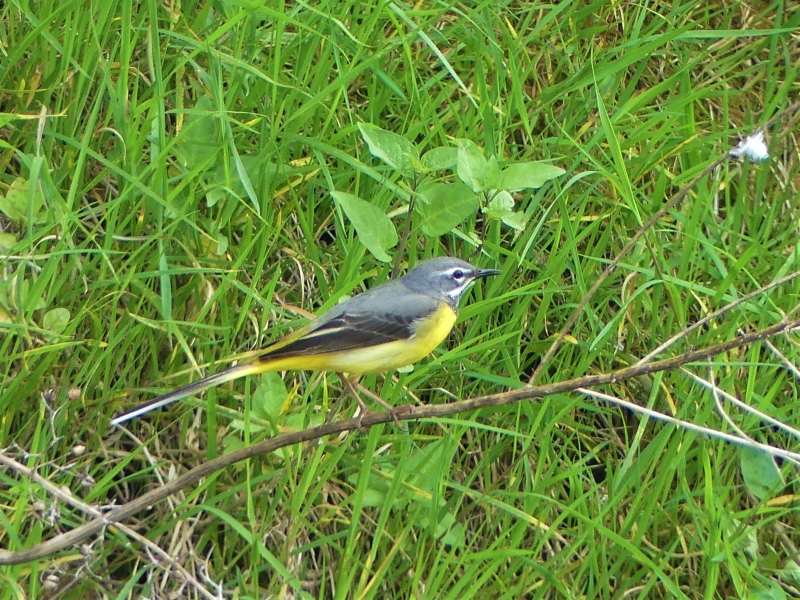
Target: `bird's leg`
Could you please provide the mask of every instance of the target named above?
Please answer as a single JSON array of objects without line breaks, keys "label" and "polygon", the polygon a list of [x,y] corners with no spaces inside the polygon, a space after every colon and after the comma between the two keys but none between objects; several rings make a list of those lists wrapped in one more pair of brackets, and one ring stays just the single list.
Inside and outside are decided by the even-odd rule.
[{"label": "bird's leg", "polygon": [[353,382],[353,384],[358,390],[365,394],[378,404],[382,406],[389,412],[393,412],[395,407],[394,407],[385,401],[379,396],[361,384],[357,381]]},{"label": "bird's leg", "polygon": [[341,373],[340,377],[345,384],[349,392],[356,400],[361,410],[362,414],[361,418],[370,412],[370,411],[362,400],[355,386],[358,386],[359,390],[363,392],[378,404],[384,407],[391,416],[396,426],[402,429],[402,425],[397,418],[395,408],[386,402],[376,394],[361,385],[356,381],[355,383]]},{"label": "bird's leg", "polygon": [[343,381],[349,393],[354,397],[358,404],[362,413],[362,417],[369,412],[369,410],[361,399],[358,393],[349,378],[342,373],[339,374],[341,380]]}]

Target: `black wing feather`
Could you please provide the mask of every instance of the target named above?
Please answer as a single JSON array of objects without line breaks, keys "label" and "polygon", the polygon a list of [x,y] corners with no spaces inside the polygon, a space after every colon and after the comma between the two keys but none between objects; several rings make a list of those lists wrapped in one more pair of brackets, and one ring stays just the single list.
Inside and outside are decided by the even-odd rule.
[{"label": "black wing feather", "polygon": [[350,314],[346,313],[330,320],[309,332],[305,336],[260,357],[265,360],[309,354],[331,353],[379,345],[407,338],[413,334],[412,324],[414,319],[407,315],[371,314]]}]

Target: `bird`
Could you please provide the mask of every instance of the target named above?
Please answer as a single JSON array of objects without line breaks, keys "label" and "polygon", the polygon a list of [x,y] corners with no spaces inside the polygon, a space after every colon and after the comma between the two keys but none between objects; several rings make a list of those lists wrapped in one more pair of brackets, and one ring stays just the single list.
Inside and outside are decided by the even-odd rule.
[{"label": "bird", "polygon": [[[111,425],[118,425],[191,395],[244,376],[269,372],[295,370],[330,371],[344,373],[350,376],[389,371],[413,364],[431,353],[449,334],[456,322],[460,299],[475,281],[501,273],[498,269],[479,268],[461,259],[446,256],[426,260],[411,269],[406,275],[370,289],[344,301],[290,334],[261,350],[243,362],[168,393],[120,414],[111,420]],[[350,380],[345,377],[345,383],[366,412],[365,407],[353,389]],[[368,394],[388,408],[392,408],[374,394]]]}]

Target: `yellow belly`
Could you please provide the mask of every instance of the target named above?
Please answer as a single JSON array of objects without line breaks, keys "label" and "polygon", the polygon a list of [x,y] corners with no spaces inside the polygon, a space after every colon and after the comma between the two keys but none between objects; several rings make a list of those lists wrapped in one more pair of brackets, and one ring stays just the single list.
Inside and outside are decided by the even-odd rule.
[{"label": "yellow belly", "polygon": [[415,363],[429,354],[447,337],[455,323],[457,315],[448,305],[443,304],[442,308],[417,327],[412,337],[380,345],[334,353],[289,357],[266,362],[259,371],[308,370],[345,372],[355,374],[363,374],[389,371]]}]

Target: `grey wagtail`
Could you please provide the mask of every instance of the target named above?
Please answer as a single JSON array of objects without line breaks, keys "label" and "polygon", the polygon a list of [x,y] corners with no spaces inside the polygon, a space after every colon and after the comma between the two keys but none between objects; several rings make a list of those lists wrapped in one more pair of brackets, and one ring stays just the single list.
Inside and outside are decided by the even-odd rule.
[{"label": "grey wagtail", "polygon": [[117,425],[180,399],[243,376],[273,371],[298,370],[333,371],[357,375],[388,371],[412,364],[432,352],[448,335],[456,322],[459,301],[470,285],[478,279],[501,273],[495,269],[480,269],[458,258],[442,257],[424,261],[401,277],[348,299],[309,323],[259,352],[254,358],[164,395],[114,418],[110,424]]}]

